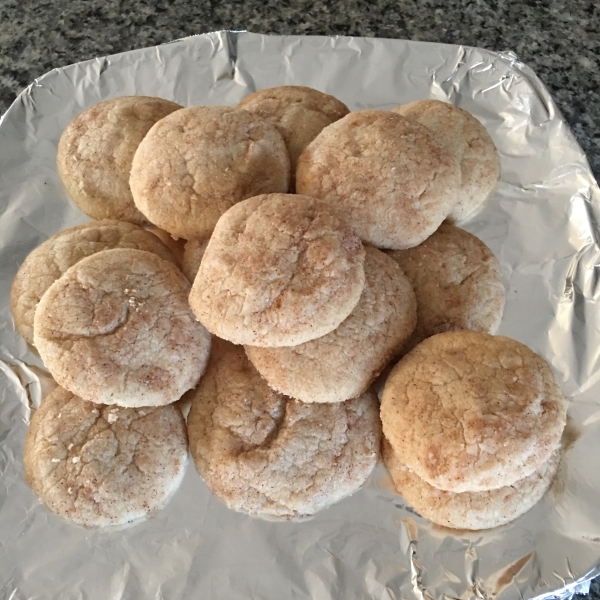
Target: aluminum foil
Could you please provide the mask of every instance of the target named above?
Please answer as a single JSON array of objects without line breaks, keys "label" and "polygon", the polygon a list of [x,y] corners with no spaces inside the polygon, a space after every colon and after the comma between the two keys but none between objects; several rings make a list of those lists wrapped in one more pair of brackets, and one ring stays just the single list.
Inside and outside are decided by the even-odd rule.
[{"label": "aluminum foil", "polygon": [[[515,55],[466,47],[396,40],[338,37],[265,36],[248,33],[219,32],[56,69],[35,81],[19,97],[0,121],[0,598],[13,600],[45,598],[126,599],[245,599],[301,598],[358,600],[568,598],[599,572],[600,552],[600,301],[599,190],[584,156],[544,86]],[[434,527],[402,502],[381,464],[361,491],[303,523],[270,523],[232,512],[210,493],[190,463],[183,485],[167,507],[140,524],[117,530],[89,530],[63,522],[42,505],[24,481],[23,445],[30,414],[53,384],[39,359],[15,332],[9,306],[10,285],[18,267],[30,251],[55,232],[87,220],[67,197],[55,168],[57,143],[64,126],[83,109],[114,96],[139,94],[160,96],[184,104],[235,104],[254,90],[282,84],[304,84],[337,96],[352,109],[384,108],[427,97],[451,101],[475,115],[487,127],[501,153],[502,177],[496,192],[464,227],[488,243],[501,262],[508,297],[500,333],[526,343],[550,362],[570,402],[565,454],[557,481],[540,503],[514,523],[490,531],[464,532]]]}]

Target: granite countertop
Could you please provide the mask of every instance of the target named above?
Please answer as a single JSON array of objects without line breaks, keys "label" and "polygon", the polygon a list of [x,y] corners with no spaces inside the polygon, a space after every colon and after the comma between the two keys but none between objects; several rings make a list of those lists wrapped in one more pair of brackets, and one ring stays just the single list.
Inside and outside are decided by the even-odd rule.
[{"label": "granite countertop", "polygon": [[[26,0],[0,0],[0,114],[4,112],[20,91],[37,77],[54,68],[94,57],[155,45],[190,35],[222,29],[244,29],[258,33],[375,36],[478,46],[492,50],[511,50],[534,70],[549,90],[587,155],[596,179],[600,178],[600,40],[597,32],[600,21],[600,4],[595,0],[349,0],[335,3],[318,0],[209,0]],[[600,578],[592,584],[591,598],[600,599]]]}]

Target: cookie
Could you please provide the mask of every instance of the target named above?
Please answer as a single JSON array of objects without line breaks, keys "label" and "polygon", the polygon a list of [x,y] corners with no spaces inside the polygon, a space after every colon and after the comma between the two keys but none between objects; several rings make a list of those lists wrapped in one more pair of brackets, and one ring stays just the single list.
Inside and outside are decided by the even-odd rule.
[{"label": "cookie", "polygon": [[292,346],[323,336],[333,330],[347,317],[357,304],[364,286],[364,249],[358,237],[338,213],[321,201],[300,195],[271,194],[254,197],[232,207],[219,221],[212,235],[193,285],[189,300],[195,315],[213,334],[237,344],[261,346]]},{"label": "cookie", "polygon": [[284,519],[295,519],[313,514],[351,494],[363,484],[377,462],[380,439],[380,427],[377,398],[371,392],[352,400],[335,404],[305,404],[272,391],[248,360],[242,348],[215,338],[207,372],[196,389],[188,394],[193,398],[188,420],[190,448],[198,471],[212,491],[230,508],[257,516]]},{"label": "cookie", "polygon": [[181,411],[175,406],[148,408],[130,408],[110,407],[86,401],[59,387],[46,397],[34,414],[26,437],[24,462],[26,477],[33,490],[52,511],[71,522],[90,527],[98,527],[121,524],[141,518],[162,507],[178,488],[185,472],[188,448],[185,424]]},{"label": "cookie", "polygon": [[201,262],[207,247],[210,239],[210,235],[203,238],[188,240],[185,245],[182,260],[182,271],[191,283],[193,283],[200,267]]},{"label": "cookie", "polygon": [[175,264],[175,258],[168,248],[148,232],[133,224],[111,220],[89,222],[58,233],[47,240],[29,254],[17,272],[11,290],[11,308],[17,330],[29,344],[33,344],[33,325],[35,310],[41,298],[51,284],[64,274],[66,270],[83,258],[104,250],[119,247],[137,249],[152,252],[164,259]]},{"label": "cookie", "polygon": [[530,475],[507,486],[487,491],[456,493],[440,490],[430,485],[409,469],[399,462],[388,442],[384,438],[382,446],[384,462],[391,475],[397,490],[410,505],[424,517],[441,526],[459,529],[476,530],[492,528],[511,522],[531,509],[542,497],[550,486],[557,472],[561,453],[556,449],[547,461],[537,470]]},{"label": "cookie", "polygon": [[411,249],[387,252],[400,266],[412,285],[417,299],[417,326],[407,345],[406,351],[426,338],[445,331],[468,330],[495,333],[500,325],[504,307],[505,293],[498,260],[487,246],[475,236],[452,225],[444,224],[424,242]]},{"label": "cookie", "polygon": [[398,266],[387,255],[369,245],[365,250],[365,285],[358,304],[346,319],[332,332],[322,337],[293,347],[265,348],[246,346],[246,354],[260,373],[275,390],[304,402],[338,402],[361,395],[406,341],[415,327],[417,303],[411,285]]},{"label": "cookie", "polygon": [[453,221],[462,221],[469,217],[489,196],[495,188],[500,176],[500,160],[498,152],[491,137],[483,125],[467,111],[448,103],[437,100],[421,100],[396,107],[393,112],[420,123],[429,129],[440,143],[454,154],[461,167],[461,184],[459,189],[458,200],[449,214],[449,219]]},{"label": "cookie", "polygon": [[428,338],[400,360],[387,379],[382,397],[381,412],[384,433],[399,460],[432,486],[452,492],[476,492],[508,486],[538,470],[558,447],[566,421],[567,403],[548,364],[539,356],[524,345],[509,338],[481,333],[462,331],[444,333]]},{"label": "cookie", "polygon": [[441,145],[427,128],[389,111],[365,110],[352,113],[325,128],[300,156],[296,176],[296,192],[322,199],[341,211],[362,240],[380,248],[403,249],[418,245],[433,233],[446,218],[458,199],[457,195],[460,184],[460,166],[452,153]]},{"label": "cookie", "polygon": [[186,240],[182,238],[175,239],[167,232],[152,225],[146,226],[146,230],[150,232],[161,240],[162,243],[169,248],[175,257],[178,265],[181,267],[183,263],[184,248],[186,243]]},{"label": "cookie", "polygon": [[238,108],[252,112],[272,122],[281,133],[286,144],[291,163],[291,174],[290,191],[295,189],[295,172],[299,156],[312,140],[320,133],[323,128],[345,116],[350,112],[347,106],[332,96],[309,87],[301,86],[281,86],[258,91],[250,95],[240,102]]},{"label": "cookie", "polygon": [[58,171],[64,186],[73,200],[84,213],[94,219],[114,219],[132,222],[141,225],[148,222],[135,206],[129,186],[129,179],[133,157],[139,144],[150,129],[156,122],[183,107],[172,102],[159,98],[140,96],[125,96],[99,103],[78,115],[66,128],[59,141],[57,159]]},{"label": "cookie", "polygon": [[261,194],[275,192],[287,192],[290,178],[290,163],[285,144],[281,135],[274,125],[250,112],[219,106],[195,106],[178,111],[155,124],[138,147],[132,165],[130,183],[135,204],[150,222],[174,236],[189,239],[209,235],[222,214],[239,201]]},{"label": "cookie", "polygon": [[89,401],[128,407],[165,405],[176,401],[189,389],[195,386],[204,371],[210,350],[210,335],[202,325],[195,320],[187,302],[190,286],[184,275],[173,265],[149,252],[126,249],[114,249],[97,253],[78,262],[48,289],[39,303],[34,320],[34,341],[45,364],[56,381],[71,392]]}]

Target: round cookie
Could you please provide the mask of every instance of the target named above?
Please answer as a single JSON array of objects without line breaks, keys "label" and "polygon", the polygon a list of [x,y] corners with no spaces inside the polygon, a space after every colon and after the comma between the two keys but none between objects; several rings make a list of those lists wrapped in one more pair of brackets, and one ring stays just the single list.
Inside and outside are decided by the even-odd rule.
[{"label": "round cookie", "polygon": [[286,144],[291,163],[291,176],[290,191],[295,189],[295,172],[299,156],[312,140],[320,133],[323,128],[345,116],[350,112],[347,106],[332,96],[309,87],[301,86],[281,86],[258,91],[250,95],[240,102],[238,108],[252,112],[272,122],[281,133]]},{"label": "round cookie", "polygon": [[26,437],[24,459],[26,477],[33,490],[50,509],[61,517],[80,525],[97,527],[121,524],[140,518],[157,509],[163,507],[179,486],[185,472],[188,446],[184,419],[179,408],[172,406],[149,408],[128,408],[110,407],[86,401],[59,387],[44,399],[34,414]]},{"label": "round cookie", "polygon": [[322,199],[341,211],[363,240],[381,248],[402,249],[418,245],[434,232],[448,215],[456,202],[460,179],[460,168],[453,154],[439,143],[427,128],[389,111],[366,110],[352,113],[325,128],[300,156],[296,176],[296,192]]},{"label": "round cookie", "polygon": [[176,401],[189,389],[195,386],[204,371],[210,350],[210,335],[202,325],[196,321],[187,302],[190,286],[184,275],[173,265],[149,252],[126,249],[114,249],[97,253],[78,262],[50,287],[39,303],[34,320],[34,341],[42,359],[56,381],[71,392],[89,401],[128,407],[165,405]]},{"label": "round cookie", "polygon": [[290,178],[290,162],[282,136],[273,124],[250,112],[219,106],[195,106],[178,111],[160,121],[152,128],[139,146],[132,163],[130,183],[135,205],[152,223],[174,236],[189,239],[209,235],[222,214],[239,201],[261,194],[275,192],[287,192]]},{"label": "round cookie", "polygon": [[117,219],[142,225],[148,222],[135,206],[129,186],[129,178],[133,157],[139,144],[150,129],[156,122],[182,107],[175,103],[159,98],[140,96],[125,96],[99,103],[78,115],[66,128],[59,141],[57,159],[58,172],[68,193],[83,212],[94,219]]},{"label": "round cookie", "polygon": [[182,271],[191,283],[193,283],[200,267],[201,262],[207,247],[210,240],[210,235],[206,236],[207,237],[188,240],[185,245],[182,260]]},{"label": "round cookie", "polygon": [[213,333],[234,343],[261,346],[287,346],[296,345],[324,335],[335,329],[350,313],[358,302],[364,286],[364,249],[358,237],[337,212],[321,201],[306,196],[283,194],[269,194],[251,198],[232,207],[219,221],[212,235],[193,285],[189,300],[195,315]]},{"label": "round cookie", "polygon": [[411,249],[388,251],[389,256],[398,263],[412,285],[417,299],[417,326],[407,345],[407,351],[426,338],[445,331],[468,330],[495,333],[501,322],[504,307],[505,293],[498,260],[485,244],[475,236],[452,225],[442,224],[439,229],[421,244]]},{"label": "round cookie", "polygon": [[188,420],[190,447],[197,469],[211,490],[232,509],[258,516],[282,519],[294,519],[313,514],[356,491],[364,482],[376,464],[379,452],[380,428],[377,398],[370,392],[358,398],[337,404],[305,404],[272,391],[248,360],[242,348],[215,338],[207,372],[196,389],[188,394],[193,398]]},{"label": "round cookie", "polygon": [[152,252],[164,259],[176,264],[175,258],[168,248],[148,232],[133,224],[111,220],[91,222],[59,232],[40,245],[29,254],[17,272],[11,290],[11,308],[17,330],[29,344],[33,344],[33,324],[35,311],[41,298],[48,288],[69,268],[84,258],[101,251],[117,247],[137,249]]},{"label": "round cookie", "polygon": [[382,397],[381,412],[384,433],[399,460],[432,486],[457,493],[483,491],[507,486],[530,475],[544,464],[558,446],[566,421],[567,403],[548,364],[538,355],[521,343],[505,337],[466,331],[444,333],[428,338],[400,360],[387,379]]},{"label": "round cookie", "polygon": [[449,214],[449,219],[453,221],[463,221],[486,200],[495,188],[500,176],[500,160],[498,152],[491,137],[483,125],[468,112],[454,105],[437,100],[420,100],[396,107],[393,112],[420,123],[429,129],[440,143],[454,154],[461,167],[461,183],[457,202]]},{"label": "round cookie", "polygon": [[381,251],[369,246],[365,248],[365,286],[359,301],[353,311],[334,331],[320,338],[292,347],[266,348],[245,346],[247,356],[272,388],[279,392],[305,402],[338,402],[361,395],[406,341],[415,327],[417,304],[411,285],[396,263]]},{"label": "round cookie", "polygon": [[507,486],[487,491],[456,493],[440,490],[430,485],[409,469],[399,462],[388,442],[384,438],[382,446],[384,462],[391,475],[397,490],[410,505],[424,517],[441,526],[459,529],[476,530],[492,528],[508,523],[527,512],[539,501],[550,486],[557,472],[561,454],[557,449],[540,468],[530,475]]}]

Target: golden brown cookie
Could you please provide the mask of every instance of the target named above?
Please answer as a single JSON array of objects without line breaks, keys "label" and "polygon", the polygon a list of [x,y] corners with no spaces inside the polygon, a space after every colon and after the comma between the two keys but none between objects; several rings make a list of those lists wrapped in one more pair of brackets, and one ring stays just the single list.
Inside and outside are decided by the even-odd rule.
[{"label": "golden brown cookie", "polygon": [[29,254],[17,272],[11,290],[11,308],[15,321],[16,328],[29,344],[33,344],[33,327],[34,315],[38,302],[49,287],[69,268],[83,258],[104,250],[115,248],[130,248],[152,252],[164,259],[175,264],[175,258],[168,248],[148,232],[133,224],[111,220],[89,222],[58,233],[47,240]]},{"label": "golden brown cookie", "polygon": [[325,128],[306,149],[299,158],[296,179],[296,192],[322,199],[341,211],[363,240],[381,248],[402,249],[418,245],[434,232],[448,215],[458,199],[457,195],[460,184],[460,168],[454,155],[440,144],[427,128],[390,111],[366,110],[352,113]]},{"label": "golden brown cookie", "polygon": [[275,192],[287,192],[289,185],[290,165],[286,147],[281,135],[274,125],[251,112],[219,106],[195,106],[178,111],[160,121],[152,128],[139,146],[133,161],[130,184],[136,206],[153,224],[176,237],[191,239],[209,234],[222,214],[239,201],[261,194]]},{"label": "golden brown cookie", "polygon": [[122,524],[141,518],[164,505],[179,486],[185,472],[188,446],[184,419],[179,408],[172,406],[149,408],[129,408],[111,407],[86,401],[59,387],[46,397],[34,414],[26,437],[24,462],[27,479],[33,490],[52,511],[69,521],[86,526],[102,526]]},{"label": "golden brown cookie", "polygon": [[89,401],[128,407],[165,405],[176,401],[189,389],[195,386],[204,371],[210,350],[210,335],[202,325],[196,321],[187,302],[190,286],[184,275],[173,265],[149,252],[126,249],[114,249],[97,253],[78,262],[48,289],[39,303],[34,320],[34,341],[45,364],[56,381],[71,392]]},{"label": "golden brown cookie", "polygon": [[464,329],[491,333],[495,333],[501,322],[504,307],[505,293],[498,260],[488,247],[475,236],[452,225],[442,224],[439,229],[420,245],[406,250],[397,250],[387,252],[399,265],[411,283],[417,298],[417,326],[407,345],[406,351],[433,334]]},{"label": "golden brown cookie", "polygon": [[252,112],[272,122],[278,129],[282,135],[287,147],[291,163],[291,175],[290,192],[295,190],[295,174],[298,158],[311,141],[320,133],[323,128],[345,116],[349,111],[348,107],[334,97],[309,87],[301,86],[279,86],[258,91],[251,94],[241,101],[238,108]]},{"label": "golden brown cookie", "polygon": [[99,103],[79,114],[66,128],[61,137],[58,147],[57,164],[60,177],[68,193],[83,212],[94,219],[114,219],[132,222],[141,225],[147,222],[145,218],[135,207],[129,186],[129,178],[133,157],[140,142],[155,123],[169,114],[182,108],[178,104],[159,98],[140,96],[125,96]]},{"label": "golden brown cookie", "polygon": [[292,347],[266,348],[245,346],[247,356],[273,389],[304,402],[339,402],[361,395],[406,341],[415,327],[417,303],[411,285],[395,262],[382,252],[368,245],[366,251],[364,267],[366,281],[360,300],[352,312],[334,331],[320,338]]},{"label": "golden brown cookie", "polygon": [[539,356],[524,345],[509,338],[481,333],[462,331],[444,333],[428,338],[400,360],[387,379],[382,397],[381,412],[384,433],[399,460],[432,486],[452,492],[476,492],[508,486],[538,470],[558,447],[566,421],[567,403],[548,364]]},{"label": "golden brown cookie", "polygon": [[309,197],[285,194],[269,194],[251,198],[232,207],[219,221],[212,235],[190,294],[190,304],[197,318],[213,333],[234,343],[261,346],[290,346],[323,336],[337,327],[350,313],[358,302],[364,286],[364,249],[358,237],[337,212],[324,203]]},{"label": "golden brown cookie", "polygon": [[258,516],[291,519],[314,514],[356,491],[364,482],[376,464],[379,452],[380,428],[377,398],[370,392],[352,400],[335,404],[305,404],[272,391],[248,360],[242,348],[214,338],[213,349],[207,370],[198,387],[187,395],[193,398],[188,424],[190,446],[197,469],[211,490],[232,509]]},{"label": "golden brown cookie", "polygon": [[548,460],[530,475],[509,485],[488,491],[455,493],[438,489],[430,485],[409,469],[400,463],[388,442],[384,438],[382,446],[384,462],[391,475],[397,490],[410,505],[424,517],[441,526],[459,529],[478,530],[496,527],[512,521],[527,512],[539,501],[550,486],[557,472],[560,459],[560,450],[555,450]]},{"label": "golden brown cookie", "polygon": [[420,123],[429,129],[440,143],[454,154],[461,167],[461,185],[459,189],[458,201],[448,216],[453,221],[463,221],[485,201],[495,188],[500,176],[500,160],[498,152],[491,137],[483,125],[467,111],[448,103],[437,100],[421,100],[396,107],[393,112]]}]

